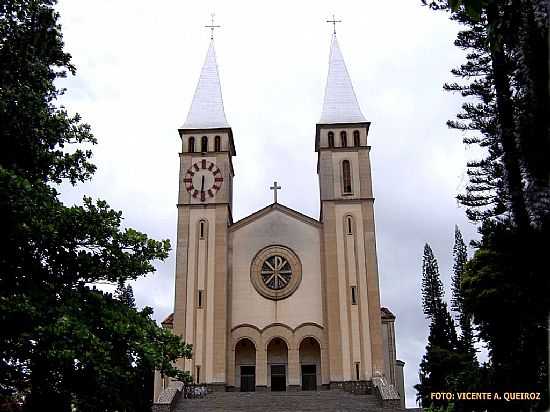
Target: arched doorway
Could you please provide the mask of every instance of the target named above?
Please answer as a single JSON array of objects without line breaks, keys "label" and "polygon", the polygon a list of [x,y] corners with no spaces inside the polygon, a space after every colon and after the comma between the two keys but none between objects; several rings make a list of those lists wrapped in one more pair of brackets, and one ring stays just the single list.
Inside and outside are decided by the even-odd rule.
[{"label": "arched doorway", "polygon": [[319,344],[316,339],[309,337],[305,337],[300,344],[299,352],[301,373],[301,384],[302,390],[316,390],[321,381],[321,353]]},{"label": "arched doorway", "polygon": [[235,348],[235,383],[238,384],[241,392],[250,392],[255,391],[256,381],[255,377],[256,365],[256,349],[254,343],[250,340],[246,338],[242,338],[237,344]]},{"label": "arched doorway", "polygon": [[280,338],[276,337],[269,342],[267,349],[268,377],[268,385],[271,389],[271,391],[286,391],[288,363],[288,349],[284,340]]}]

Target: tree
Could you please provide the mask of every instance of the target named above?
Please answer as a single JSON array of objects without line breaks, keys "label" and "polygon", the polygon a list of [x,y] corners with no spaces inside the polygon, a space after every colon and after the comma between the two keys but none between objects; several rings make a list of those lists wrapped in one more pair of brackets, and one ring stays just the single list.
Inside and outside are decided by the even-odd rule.
[{"label": "tree", "polygon": [[55,80],[75,71],[69,54],[63,51],[63,42],[54,0],[0,0],[0,183],[0,215],[2,219],[0,248],[0,405],[23,406],[28,412],[50,408],[61,411],[83,411],[140,410],[134,401],[136,385],[142,368],[157,369],[166,375],[185,380],[190,376],[172,366],[175,359],[191,356],[191,348],[178,337],[159,327],[151,318],[151,309],[138,310],[106,293],[89,286],[97,282],[119,284],[153,271],[152,260],[167,258],[170,247],[169,240],[156,241],[135,230],[121,228],[121,213],[111,209],[106,202],[85,197],[82,204],[68,207],[61,202],[55,185],[65,181],[75,184],[90,179],[95,170],[88,147],[96,142],[87,124],[82,123],[79,115],[71,115],[56,102],[63,91],[56,87]]},{"label": "tree", "polygon": [[134,295],[132,285],[125,285],[123,281],[120,281],[115,292],[116,297],[122,302],[126,305],[132,308],[136,308]]},{"label": "tree", "polygon": [[533,403],[489,405],[489,409],[545,410],[548,405],[548,362],[548,313],[550,309],[546,253],[540,246],[550,238],[550,163],[547,159],[550,151],[550,129],[548,79],[549,2],[537,0],[514,0],[507,2],[492,0],[425,0],[433,8],[450,12],[451,19],[460,23],[464,29],[459,32],[455,44],[467,52],[466,62],[452,72],[461,82],[444,85],[445,89],[461,93],[465,100],[457,120],[448,122],[449,127],[464,131],[466,144],[478,146],[483,154],[481,158],[468,163],[469,182],[465,193],[457,197],[466,208],[469,219],[480,223],[481,241],[474,243],[476,250],[462,275],[462,292],[465,311],[470,313],[480,337],[488,343],[490,356],[489,385],[495,390],[540,391],[543,399]]},{"label": "tree", "polygon": [[438,264],[429,245],[425,244],[422,271],[422,284],[423,308],[425,316],[430,322],[428,342],[425,354],[420,365],[419,384],[415,385],[417,392],[417,398],[423,407],[448,408],[449,400],[432,400],[430,396],[431,392],[450,391],[456,388],[455,381],[455,373],[458,360],[457,349],[458,341],[453,320],[450,315],[444,300],[443,287],[439,273]]},{"label": "tree", "polygon": [[473,257],[466,265],[461,284],[464,298],[464,305],[474,316],[474,321],[480,338],[486,342],[489,350],[491,371],[489,384],[493,391],[541,392],[541,399],[535,402],[506,402],[501,405],[494,404],[490,410],[511,410],[515,411],[548,410],[548,316],[550,281],[547,275],[543,277],[543,268],[547,267],[547,254],[546,245],[550,244],[550,236],[547,230],[542,231],[532,228],[528,234],[496,222],[486,221],[481,228],[482,238]]},{"label": "tree", "polygon": [[455,242],[453,248],[453,258],[454,256],[453,273],[451,278],[452,284],[452,288],[451,309],[457,314],[456,319],[459,324],[461,332],[460,343],[463,352],[471,356],[472,367],[478,366],[477,365],[473,343],[473,333],[471,321],[471,314],[468,313],[464,305],[464,296],[461,284],[466,264],[468,260],[467,253],[467,249],[458,226],[455,226]]}]

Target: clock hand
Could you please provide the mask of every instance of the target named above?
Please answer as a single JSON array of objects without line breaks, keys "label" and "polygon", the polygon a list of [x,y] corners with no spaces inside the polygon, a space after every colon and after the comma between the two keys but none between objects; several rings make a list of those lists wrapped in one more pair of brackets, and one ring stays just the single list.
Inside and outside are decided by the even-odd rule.
[{"label": "clock hand", "polygon": [[201,181],[201,191],[204,191],[205,180],[205,176],[203,174]]}]

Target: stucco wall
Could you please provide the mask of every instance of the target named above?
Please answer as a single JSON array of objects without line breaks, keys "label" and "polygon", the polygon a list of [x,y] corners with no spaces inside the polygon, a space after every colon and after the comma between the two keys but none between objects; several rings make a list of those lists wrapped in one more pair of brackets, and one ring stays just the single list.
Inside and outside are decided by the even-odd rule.
[{"label": "stucco wall", "polygon": [[[273,323],[282,323],[294,329],[302,323],[313,322],[323,326],[322,306],[320,252],[320,229],[278,210],[273,210],[253,221],[231,232],[232,252],[232,301],[230,302],[232,327],[242,324],[251,324],[261,329]],[[286,299],[276,301],[265,298],[256,291],[250,280],[250,268],[252,260],[258,251],[267,246],[279,244],[291,248],[298,256],[302,265],[302,280],[297,290]]]}]

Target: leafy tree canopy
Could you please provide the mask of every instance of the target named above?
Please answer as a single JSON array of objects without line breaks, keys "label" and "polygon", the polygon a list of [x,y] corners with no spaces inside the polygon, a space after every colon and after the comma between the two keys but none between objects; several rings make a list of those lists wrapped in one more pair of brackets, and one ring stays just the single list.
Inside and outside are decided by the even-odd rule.
[{"label": "leafy tree canopy", "polygon": [[44,405],[50,405],[60,411],[79,410],[139,410],[133,401],[141,370],[157,368],[167,375],[188,380],[188,375],[174,368],[172,362],[177,358],[190,356],[191,347],[169,332],[158,327],[151,318],[151,309],[138,310],[106,293],[89,286],[97,282],[119,284],[154,271],[153,261],[166,259],[170,248],[169,240],[156,241],[133,229],[121,227],[121,213],[111,209],[106,202],[85,197],[82,205],[66,206],[58,198],[57,184],[67,180],[73,184],[90,179],[94,171],[89,146],[96,143],[88,125],[82,122],[79,115],[71,115],[57,100],[64,92],[56,87],[55,80],[75,72],[70,55],[63,50],[62,34],[53,0],[0,0],[0,215],[3,221],[0,242],[0,405],[17,407],[23,404],[26,410],[44,410]]}]

